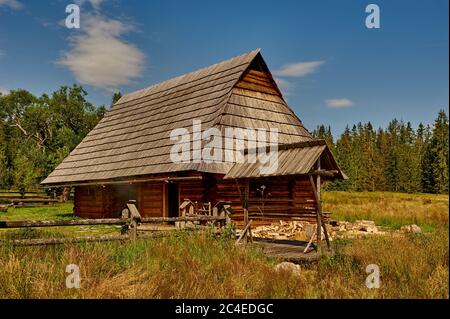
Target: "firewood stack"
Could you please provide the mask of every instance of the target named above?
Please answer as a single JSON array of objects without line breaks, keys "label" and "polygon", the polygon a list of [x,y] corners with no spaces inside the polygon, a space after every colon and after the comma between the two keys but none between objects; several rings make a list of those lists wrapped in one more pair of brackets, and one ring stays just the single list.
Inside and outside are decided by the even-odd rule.
[{"label": "firewood stack", "polygon": [[278,223],[273,223],[268,226],[259,226],[252,229],[252,233],[254,237],[267,238],[279,240],[308,240],[311,235],[312,235],[314,226],[313,224],[297,221],[292,221],[288,222],[280,220]]}]

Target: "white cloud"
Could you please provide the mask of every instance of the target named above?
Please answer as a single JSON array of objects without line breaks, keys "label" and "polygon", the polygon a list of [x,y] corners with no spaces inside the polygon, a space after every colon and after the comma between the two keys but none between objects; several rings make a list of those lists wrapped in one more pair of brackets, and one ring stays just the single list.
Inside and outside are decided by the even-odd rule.
[{"label": "white cloud", "polygon": [[1,87],[0,88],[0,93],[3,95],[5,95],[9,94],[10,91]]},{"label": "white cloud", "polygon": [[345,98],[341,98],[343,99],[330,99],[325,101],[328,107],[331,108],[343,108],[352,106],[354,104],[352,100]]},{"label": "white cloud", "polygon": [[104,0],[91,0],[88,2],[90,2],[92,6],[96,9],[99,9],[101,4]]},{"label": "white cloud", "polygon": [[93,8],[97,10],[99,9],[101,5],[105,0],[78,0],[74,2],[78,4],[78,5],[82,5],[88,2]]},{"label": "white cloud", "polygon": [[23,8],[23,4],[20,2],[16,0],[0,0],[0,7],[4,6],[14,10],[19,10]]},{"label": "white cloud", "polygon": [[279,88],[284,94],[284,95],[288,95],[289,93],[289,89],[291,89],[293,84],[288,81],[280,78],[275,77],[274,79],[276,83]]},{"label": "white cloud", "polygon": [[276,76],[295,77],[299,77],[306,76],[306,75],[314,73],[325,61],[311,61],[307,62],[303,62],[293,63],[283,65],[280,69],[276,70],[273,72]]},{"label": "white cloud", "polygon": [[132,82],[132,80],[140,76],[143,70],[145,57],[143,53],[134,45],[126,42],[120,37],[134,29],[118,20],[108,19],[100,15],[85,15],[82,21],[81,30],[82,34],[69,38],[70,44],[70,49],[63,53],[58,63],[67,67],[74,75],[77,80],[82,83],[112,90]]}]

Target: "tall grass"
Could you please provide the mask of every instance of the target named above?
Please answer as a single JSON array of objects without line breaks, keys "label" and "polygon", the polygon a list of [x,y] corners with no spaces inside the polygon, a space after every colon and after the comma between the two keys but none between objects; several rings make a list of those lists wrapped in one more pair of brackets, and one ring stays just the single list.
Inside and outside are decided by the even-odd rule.
[{"label": "tall grass", "polygon": [[[117,242],[80,244],[38,247],[14,247],[3,244],[0,248],[0,298],[449,298],[448,201],[445,197],[382,193],[359,194],[334,192],[325,194],[325,206],[338,219],[370,219],[394,227],[413,222],[429,227],[425,233],[405,235],[393,233],[383,236],[375,236],[353,240],[337,240],[333,242],[336,253],[329,257],[324,257],[317,263],[302,265],[298,275],[287,271],[276,271],[273,266],[279,261],[264,255],[257,247],[235,247],[234,242],[226,238],[215,237],[209,233],[197,233],[178,231],[168,237],[124,243]],[[81,271],[81,289],[68,289],[65,284],[66,276],[65,269],[68,264],[77,264]],[[378,264],[381,274],[381,285],[379,289],[368,289],[365,284],[366,274],[365,269],[368,264]],[[28,233],[9,233],[8,238],[41,236],[43,229]]]},{"label": "tall grass", "polygon": [[[178,232],[167,238],[149,240],[123,244],[117,243],[104,243],[47,247],[3,247],[0,253],[0,298],[407,298],[448,298],[448,234],[444,233],[429,235],[412,235],[408,237],[372,237],[337,246],[337,253],[333,256],[322,259],[318,264],[304,265],[298,275],[285,271],[275,271],[273,266],[277,261],[267,257],[255,248],[235,247],[231,241],[213,238],[209,235]],[[376,263],[381,269],[381,289],[368,289],[365,285],[365,266]],[[81,268],[81,289],[69,289],[65,287],[66,266],[73,263]]]}]

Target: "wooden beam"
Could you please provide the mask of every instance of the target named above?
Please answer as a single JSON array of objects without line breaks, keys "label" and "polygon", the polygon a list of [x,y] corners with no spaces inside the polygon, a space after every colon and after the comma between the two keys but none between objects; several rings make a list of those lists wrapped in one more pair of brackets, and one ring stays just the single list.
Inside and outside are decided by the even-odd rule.
[{"label": "wooden beam", "polygon": [[327,170],[317,169],[319,170],[315,170],[311,172],[310,171],[310,175],[316,176],[327,177],[332,178],[333,177],[339,173],[339,171],[335,170]]},{"label": "wooden beam", "polygon": [[163,222],[192,221],[221,221],[226,220],[226,216],[210,216],[198,215],[200,216],[196,216],[174,217],[145,217],[141,218],[140,223],[159,223]]},{"label": "wooden beam", "polygon": [[44,188],[50,188],[64,186],[70,187],[79,186],[95,186],[93,185],[102,186],[106,185],[127,184],[141,183],[150,182],[161,182],[180,181],[201,180],[203,176],[199,176],[169,177],[157,178],[137,179],[118,181],[103,181],[79,183],[63,184],[59,184],[44,186]]}]

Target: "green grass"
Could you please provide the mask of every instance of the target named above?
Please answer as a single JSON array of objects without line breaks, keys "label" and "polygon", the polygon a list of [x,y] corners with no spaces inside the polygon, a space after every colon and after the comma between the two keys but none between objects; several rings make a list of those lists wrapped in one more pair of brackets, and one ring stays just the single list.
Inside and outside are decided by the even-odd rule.
[{"label": "green grass", "polygon": [[[60,237],[75,236],[102,235],[112,233],[116,233],[120,231],[120,226],[97,225],[95,226],[86,225],[84,226],[48,227],[25,229],[0,229],[0,239],[4,238],[13,239],[38,238]],[[16,208],[10,207],[6,213],[0,213],[0,221],[38,220],[69,220],[78,219],[73,214],[73,203],[59,203],[53,206],[50,205],[45,207],[18,207]]]},{"label": "green grass", "polygon": [[74,219],[73,210],[73,203],[61,203],[53,206],[49,205],[44,207],[20,207],[14,208],[10,207],[7,213],[0,213],[0,219],[12,221],[17,220],[67,220]]}]

